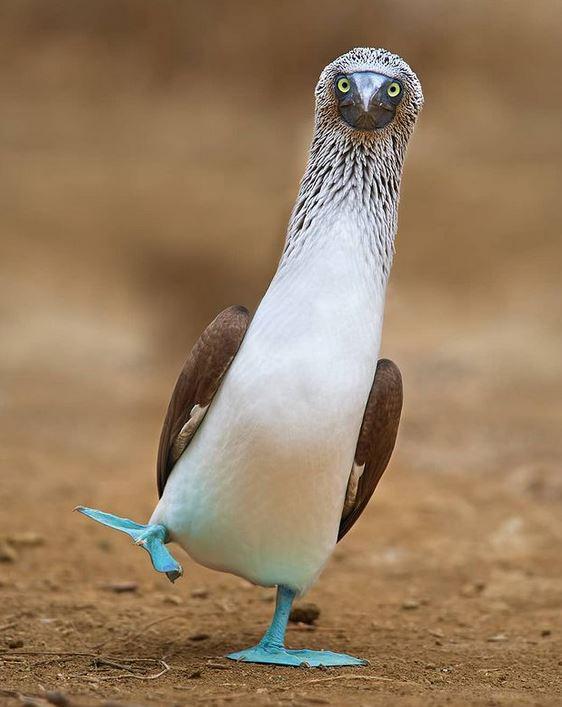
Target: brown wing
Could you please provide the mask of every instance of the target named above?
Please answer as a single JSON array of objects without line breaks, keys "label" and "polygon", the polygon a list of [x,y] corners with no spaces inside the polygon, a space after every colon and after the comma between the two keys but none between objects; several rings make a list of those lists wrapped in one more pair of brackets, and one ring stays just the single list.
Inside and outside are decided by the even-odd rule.
[{"label": "brown wing", "polygon": [[389,462],[396,440],[402,407],[402,381],[399,369],[391,360],[381,359],[378,363],[373,383],[365,411],[356,449],[354,464],[349,483],[338,536],[338,541],[346,534],[359,517],[370,499]]},{"label": "brown wing", "polygon": [[195,344],[182,369],[173,392],[164,421],[160,439],[157,461],[157,481],[159,497],[162,495],[168,477],[175,463],[192,439],[242,342],[250,320],[248,311],[243,306],[233,306],[223,311],[209,324]]}]

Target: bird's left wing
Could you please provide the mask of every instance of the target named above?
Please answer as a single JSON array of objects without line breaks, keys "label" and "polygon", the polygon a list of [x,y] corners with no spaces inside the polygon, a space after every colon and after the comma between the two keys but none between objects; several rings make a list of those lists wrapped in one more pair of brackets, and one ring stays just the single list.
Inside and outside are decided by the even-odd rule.
[{"label": "bird's left wing", "polygon": [[373,383],[365,411],[356,449],[354,462],[348,485],[338,536],[338,541],[349,531],[364,510],[386,468],[395,444],[402,407],[402,381],[399,369],[391,360],[381,359],[378,363]]},{"label": "bird's left wing", "polygon": [[198,339],[186,361],[175,386],[166,414],[160,439],[157,461],[157,481],[159,497],[161,496],[170,473],[174,465],[191,441],[241,344],[250,320],[248,310],[241,306],[232,306],[220,313],[207,327]]}]

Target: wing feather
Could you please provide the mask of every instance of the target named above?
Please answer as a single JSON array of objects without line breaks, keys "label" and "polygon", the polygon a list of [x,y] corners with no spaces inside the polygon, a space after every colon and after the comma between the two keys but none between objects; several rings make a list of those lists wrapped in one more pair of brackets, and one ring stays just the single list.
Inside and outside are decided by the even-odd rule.
[{"label": "wing feather", "polygon": [[401,413],[403,396],[401,375],[397,366],[389,359],[381,359],[378,363],[358,439],[353,467],[350,477],[338,537],[338,541],[345,535],[358,519],[371,497],[388,464],[395,444]]},{"label": "wing feather", "polygon": [[162,495],[168,477],[175,463],[190,443],[240,346],[249,325],[250,317],[247,309],[241,306],[232,306],[219,314],[205,329],[195,344],[185,363],[174,388],[162,428],[157,459],[157,483],[159,496]]}]

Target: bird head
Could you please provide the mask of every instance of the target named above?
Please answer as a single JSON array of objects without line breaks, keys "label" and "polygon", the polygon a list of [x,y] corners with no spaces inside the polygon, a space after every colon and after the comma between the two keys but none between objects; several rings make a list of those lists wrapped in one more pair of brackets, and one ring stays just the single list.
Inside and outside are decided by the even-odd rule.
[{"label": "bird head", "polygon": [[316,88],[316,128],[336,130],[342,136],[354,141],[369,142],[383,135],[397,133],[407,139],[412,131],[417,117],[423,105],[423,97],[421,85],[416,75],[404,60],[384,49],[366,48],[355,48],[337,58],[323,70]]}]

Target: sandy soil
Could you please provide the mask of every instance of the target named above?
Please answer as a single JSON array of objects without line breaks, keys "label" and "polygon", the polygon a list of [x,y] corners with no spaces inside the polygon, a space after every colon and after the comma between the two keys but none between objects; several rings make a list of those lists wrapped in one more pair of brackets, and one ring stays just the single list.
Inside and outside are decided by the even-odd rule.
[{"label": "sandy soil", "polygon": [[[498,463],[485,462],[486,470],[463,474],[438,470],[423,475],[411,467],[405,438],[415,422],[406,418],[399,452],[366,516],[336,551],[333,560],[306,600],[316,603],[322,612],[314,628],[292,624],[287,637],[292,646],[344,650],[369,658],[369,668],[317,670],[234,665],[220,656],[256,640],[271,615],[273,592],[201,568],[186,560],[185,577],[173,586],[151,571],[146,556],[123,539],[70,513],[77,500],[145,518],[154,498],[149,471],[152,419],[136,406],[112,416],[107,409],[91,412],[87,430],[99,441],[94,458],[85,456],[80,432],[69,443],[55,435],[44,441],[42,452],[22,453],[30,430],[20,425],[11,432],[23,446],[7,460],[14,472],[9,491],[2,494],[2,528],[8,532],[0,585],[0,692],[8,703],[44,704],[45,691],[58,690],[78,705],[101,704],[105,699],[125,704],[305,704],[423,705],[428,704],[541,705],[560,704],[560,507],[562,488],[544,466],[529,464],[507,472],[500,453]],[[473,454],[468,447],[454,444],[451,457]]]},{"label": "sandy soil", "polygon": [[[176,21],[143,3],[119,2],[115,15],[75,1],[62,22],[30,0],[6,14],[0,29],[3,169],[0,173],[0,373],[0,704],[59,705],[325,704],[340,705],[561,705],[562,477],[560,473],[562,404],[559,289],[560,230],[556,99],[552,90],[521,101],[521,85],[545,84],[558,50],[554,3],[512,3],[508,18],[477,1],[448,16],[439,2],[410,22],[406,2],[391,3],[372,18],[366,3],[356,2],[356,18],[333,1],[334,22],[316,29],[315,3],[302,3],[306,31],[294,33],[289,16],[278,9],[262,17],[252,2],[201,14],[198,33],[182,14],[187,42]],[[202,327],[222,307],[238,302],[254,307],[273,270],[309,140],[312,86],[320,65],[351,44],[375,42],[365,27],[387,27],[376,42],[395,46],[420,68],[428,102],[407,163],[396,264],[389,293],[383,352],[402,367],[405,385],[405,408],[396,453],[368,511],[341,545],[307,600],[321,609],[315,626],[290,625],[289,645],[347,651],[369,659],[367,668],[334,670],[288,669],[232,664],[221,656],[256,641],[271,616],[274,593],[184,561],[185,576],[173,586],[152,571],[145,555],[121,537],[71,512],[80,502],[143,521],[155,503],[154,460],[161,421],[181,360]],[[229,29],[253,21],[255,45]],[[209,36],[225,52],[214,58],[202,50]],[[534,57],[532,67],[519,61],[521,47]],[[224,73],[225,61],[236,81],[221,83]],[[271,45],[268,62],[254,60]]]}]

